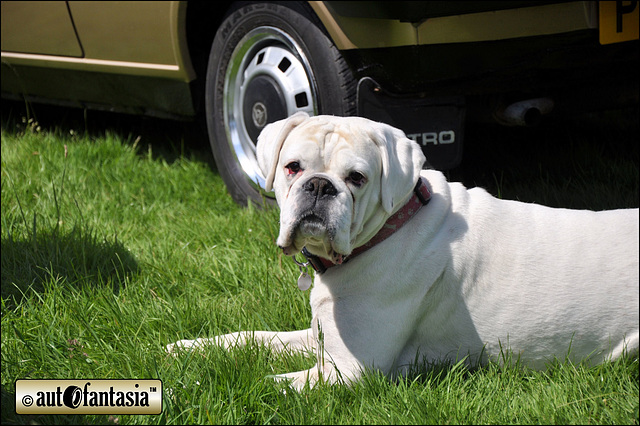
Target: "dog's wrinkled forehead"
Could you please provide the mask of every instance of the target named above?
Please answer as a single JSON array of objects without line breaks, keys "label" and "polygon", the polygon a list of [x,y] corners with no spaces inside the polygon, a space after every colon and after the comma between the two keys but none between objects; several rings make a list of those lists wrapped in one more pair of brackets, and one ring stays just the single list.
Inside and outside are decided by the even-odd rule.
[{"label": "dog's wrinkled forehead", "polygon": [[[346,121],[327,120],[323,117],[313,117],[295,128],[291,132],[283,144],[290,147],[291,151],[323,158],[326,168],[330,161],[340,158],[338,151],[348,149],[350,153],[358,152],[362,156],[376,152],[375,145],[373,141],[374,131],[370,126],[366,126],[356,120]],[[365,145],[369,145],[369,149],[364,149]],[[288,161],[283,157],[282,161]]]}]

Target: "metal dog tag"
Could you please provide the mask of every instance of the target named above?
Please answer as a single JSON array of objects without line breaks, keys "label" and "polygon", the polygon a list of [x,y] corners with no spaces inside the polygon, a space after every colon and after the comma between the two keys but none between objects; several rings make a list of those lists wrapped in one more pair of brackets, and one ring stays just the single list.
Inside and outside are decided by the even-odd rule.
[{"label": "metal dog tag", "polygon": [[310,288],[312,283],[312,279],[308,273],[308,268],[309,262],[300,262],[296,259],[295,256],[291,256],[293,260],[298,266],[300,271],[300,275],[297,281],[298,288],[302,291],[306,291]]},{"label": "metal dog tag", "polygon": [[306,270],[305,271],[301,271],[301,273],[297,281],[298,288],[302,291],[305,291],[309,289],[312,283],[312,279]]}]

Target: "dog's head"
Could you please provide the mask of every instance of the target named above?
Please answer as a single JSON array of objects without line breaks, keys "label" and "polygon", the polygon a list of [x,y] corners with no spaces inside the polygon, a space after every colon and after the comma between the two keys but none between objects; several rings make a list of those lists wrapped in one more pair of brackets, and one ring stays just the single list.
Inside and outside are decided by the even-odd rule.
[{"label": "dog's head", "polygon": [[305,246],[312,253],[339,263],[357,247],[364,244],[376,234],[388,217],[398,210],[411,195],[425,160],[420,147],[405,136],[403,132],[388,125],[357,117],[309,116],[303,112],[266,126],[258,138],[257,151],[258,162],[266,178],[266,190],[274,189],[281,211],[280,230],[277,243],[287,254],[295,254]]}]

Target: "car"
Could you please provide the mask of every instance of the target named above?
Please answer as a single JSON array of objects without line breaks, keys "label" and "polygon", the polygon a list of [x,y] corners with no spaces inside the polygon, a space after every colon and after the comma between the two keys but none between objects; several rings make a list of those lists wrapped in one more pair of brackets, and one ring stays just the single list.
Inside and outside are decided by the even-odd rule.
[{"label": "car", "polygon": [[458,166],[462,155],[465,123],[474,120],[494,120],[505,125],[532,125],[544,115],[638,105],[638,2],[551,1],[449,2],[380,1],[275,2],[103,1],[3,1],[1,13],[2,97],[184,120],[206,119],[208,135],[217,168],[234,200],[244,205],[273,197],[264,191],[264,177],[257,164],[255,152],[256,138],[265,125],[303,110],[309,114],[358,115],[393,125],[421,144],[432,166],[444,170]]}]

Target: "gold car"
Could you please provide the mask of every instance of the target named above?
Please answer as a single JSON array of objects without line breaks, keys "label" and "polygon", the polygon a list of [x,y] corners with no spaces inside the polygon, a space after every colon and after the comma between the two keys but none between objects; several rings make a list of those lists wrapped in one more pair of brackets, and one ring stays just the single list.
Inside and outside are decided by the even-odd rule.
[{"label": "gold car", "polygon": [[233,198],[240,203],[260,199],[264,178],[255,161],[255,138],[266,124],[303,110],[310,114],[359,115],[396,125],[422,145],[432,165],[443,170],[456,166],[461,158],[464,122],[488,117],[508,125],[526,125],[537,121],[541,115],[578,109],[607,108],[638,102],[638,2],[502,2],[400,2],[315,2],[59,1],[2,1],[2,97],[190,120],[202,113],[206,116],[209,138],[217,166]]}]

